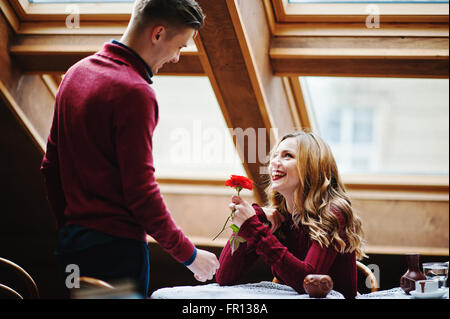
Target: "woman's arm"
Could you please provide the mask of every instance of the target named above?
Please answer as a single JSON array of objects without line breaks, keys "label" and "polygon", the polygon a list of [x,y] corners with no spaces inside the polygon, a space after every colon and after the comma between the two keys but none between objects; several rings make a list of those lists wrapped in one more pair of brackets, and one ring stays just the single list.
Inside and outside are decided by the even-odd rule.
[{"label": "woman's arm", "polygon": [[[232,285],[237,283],[249,270],[256,261],[258,257],[254,248],[248,247],[247,243],[242,243],[232,256],[229,240],[226,245],[222,251],[219,259],[220,267],[216,273],[216,280],[219,285]],[[255,217],[262,223],[269,223],[263,211],[255,209],[256,215]]]},{"label": "woman's arm", "polygon": [[309,274],[328,274],[331,267],[335,260],[337,252],[333,247],[322,247],[316,242],[313,243],[308,252],[304,261],[300,260],[288,251],[281,260],[273,264],[272,263],[272,268],[277,277],[280,281],[296,290],[299,293],[305,293],[303,287],[303,279]]},{"label": "woman's arm", "polygon": [[246,274],[253,264],[254,264],[258,257],[254,250],[248,249],[246,243],[242,243],[236,251],[231,256],[231,248],[228,240],[226,245],[222,251],[219,260],[220,266],[216,273],[216,281],[220,286],[237,284],[242,277]]},{"label": "woman's arm", "polygon": [[304,293],[303,284],[304,278],[309,274],[327,274],[335,259],[337,252],[333,247],[322,247],[315,241],[308,251],[305,260],[303,261],[294,256],[270,231],[269,227],[265,226],[256,217],[251,217],[242,225],[239,234],[241,236],[247,240],[247,247],[255,249],[256,254],[263,256],[265,262],[271,266],[272,270],[283,283],[290,286],[300,293]]}]

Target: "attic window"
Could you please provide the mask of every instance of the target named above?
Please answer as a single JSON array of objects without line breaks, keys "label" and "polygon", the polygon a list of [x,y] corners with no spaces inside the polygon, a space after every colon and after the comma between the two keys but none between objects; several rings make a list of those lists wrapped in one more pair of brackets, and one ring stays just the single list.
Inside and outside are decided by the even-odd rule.
[{"label": "attic window", "polygon": [[316,128],[321,136],[330,144],[341,172],[349,174],[449,175],[449,79],[369,78],[323,77],[302,77],[300,79],[308,106],[315,118]]}]

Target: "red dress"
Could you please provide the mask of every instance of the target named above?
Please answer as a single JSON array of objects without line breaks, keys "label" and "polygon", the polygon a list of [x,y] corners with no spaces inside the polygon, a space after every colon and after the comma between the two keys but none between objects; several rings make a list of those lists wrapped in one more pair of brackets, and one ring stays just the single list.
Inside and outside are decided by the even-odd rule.
[{"label": "red dress", "polygon": [[[263,257],[265,261],[271,268],[273,275],[283,284],[288,285],[299,293],[304,295],[303,280],[309,274],[327,274],[333,279],[334,285],[333,289],[343,294],[345,298],[354,298],[357,293],[357,275],[356,256],[355,252],[349,253],[340,253],[333,247],[321,247],[319,243],[310,239],[306,227],[295,228],[292,219],[288,218],[280,227],[282,232],[286,236],[283,240],[284,244],[270,231],[270,227],[266,226],[269,222],[264,212],[260,206],[252,204],[257,214],[244,222],[239,231],[239,235],[248,241],[240,246],[232,256],[229,242],[224,248],[220,257],[220,267],[216,274],[216,280],[219,285],[233,285],[250,269],[259,256]],[[340,225],[344,225],[344,218],[339,210],[333,209],[338,218]]]}]

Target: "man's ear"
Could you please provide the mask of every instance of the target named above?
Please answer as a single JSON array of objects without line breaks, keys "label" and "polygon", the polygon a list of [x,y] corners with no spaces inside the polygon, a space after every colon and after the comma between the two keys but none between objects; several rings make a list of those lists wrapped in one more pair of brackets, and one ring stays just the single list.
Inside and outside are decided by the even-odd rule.
[{"label": "man's ear", "polygon": [[159,26],[155,26],[152,31],[151,37],[152,43],[154,43],[161,39],[162,34],[165,32],[165,27],[160,25]]}]

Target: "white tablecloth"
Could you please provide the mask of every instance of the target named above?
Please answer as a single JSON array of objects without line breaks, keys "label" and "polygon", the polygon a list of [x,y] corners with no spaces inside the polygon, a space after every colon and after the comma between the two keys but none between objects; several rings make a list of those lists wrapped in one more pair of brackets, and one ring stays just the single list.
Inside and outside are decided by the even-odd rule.
[{"label": "white tablecloth", "polygon": [[[360,295],[356,296],[356,299],[413,299],[414,297],[405,293],[400,287],[396,287],[388,290],[383,290],[367,294]],[[449,299],[449,288],[446,288],[446,293],[440,298],[443,299]]]},{"label": "white tablecloth", "polygon": [[[151,299],[309,299],[309,294],[299,294],[291,287],[267,281],[262,281],[264,282],[229,286],[220,286],[216,283],[196,286],[181,286],[168,288],[164,288],[157,290],[151,295]],[[338,292],[333,290],[325,297],[328,299],[344,299],[344,296]]]},{"label": "white tablecloth", "polygon": [[[230,286],[220,286],[216,283],[203,285],[191,286],[181,286],[158,289],[151,295],[151,299],[310,299],[309,295],[305,294],[298,294],[295,290],[288,286],[266,281],[263,282]],[[388,290],[382,290],[375,292],[356,296],[356,299],[413,299],[414,297],[405,293],[399,286]],[[333,290],[327,295],[326,299],[344,299],[344,296],[338,292]],[[449,288],[447,288],[445,294],[440,298],[445,299],[449,299]]]}]

